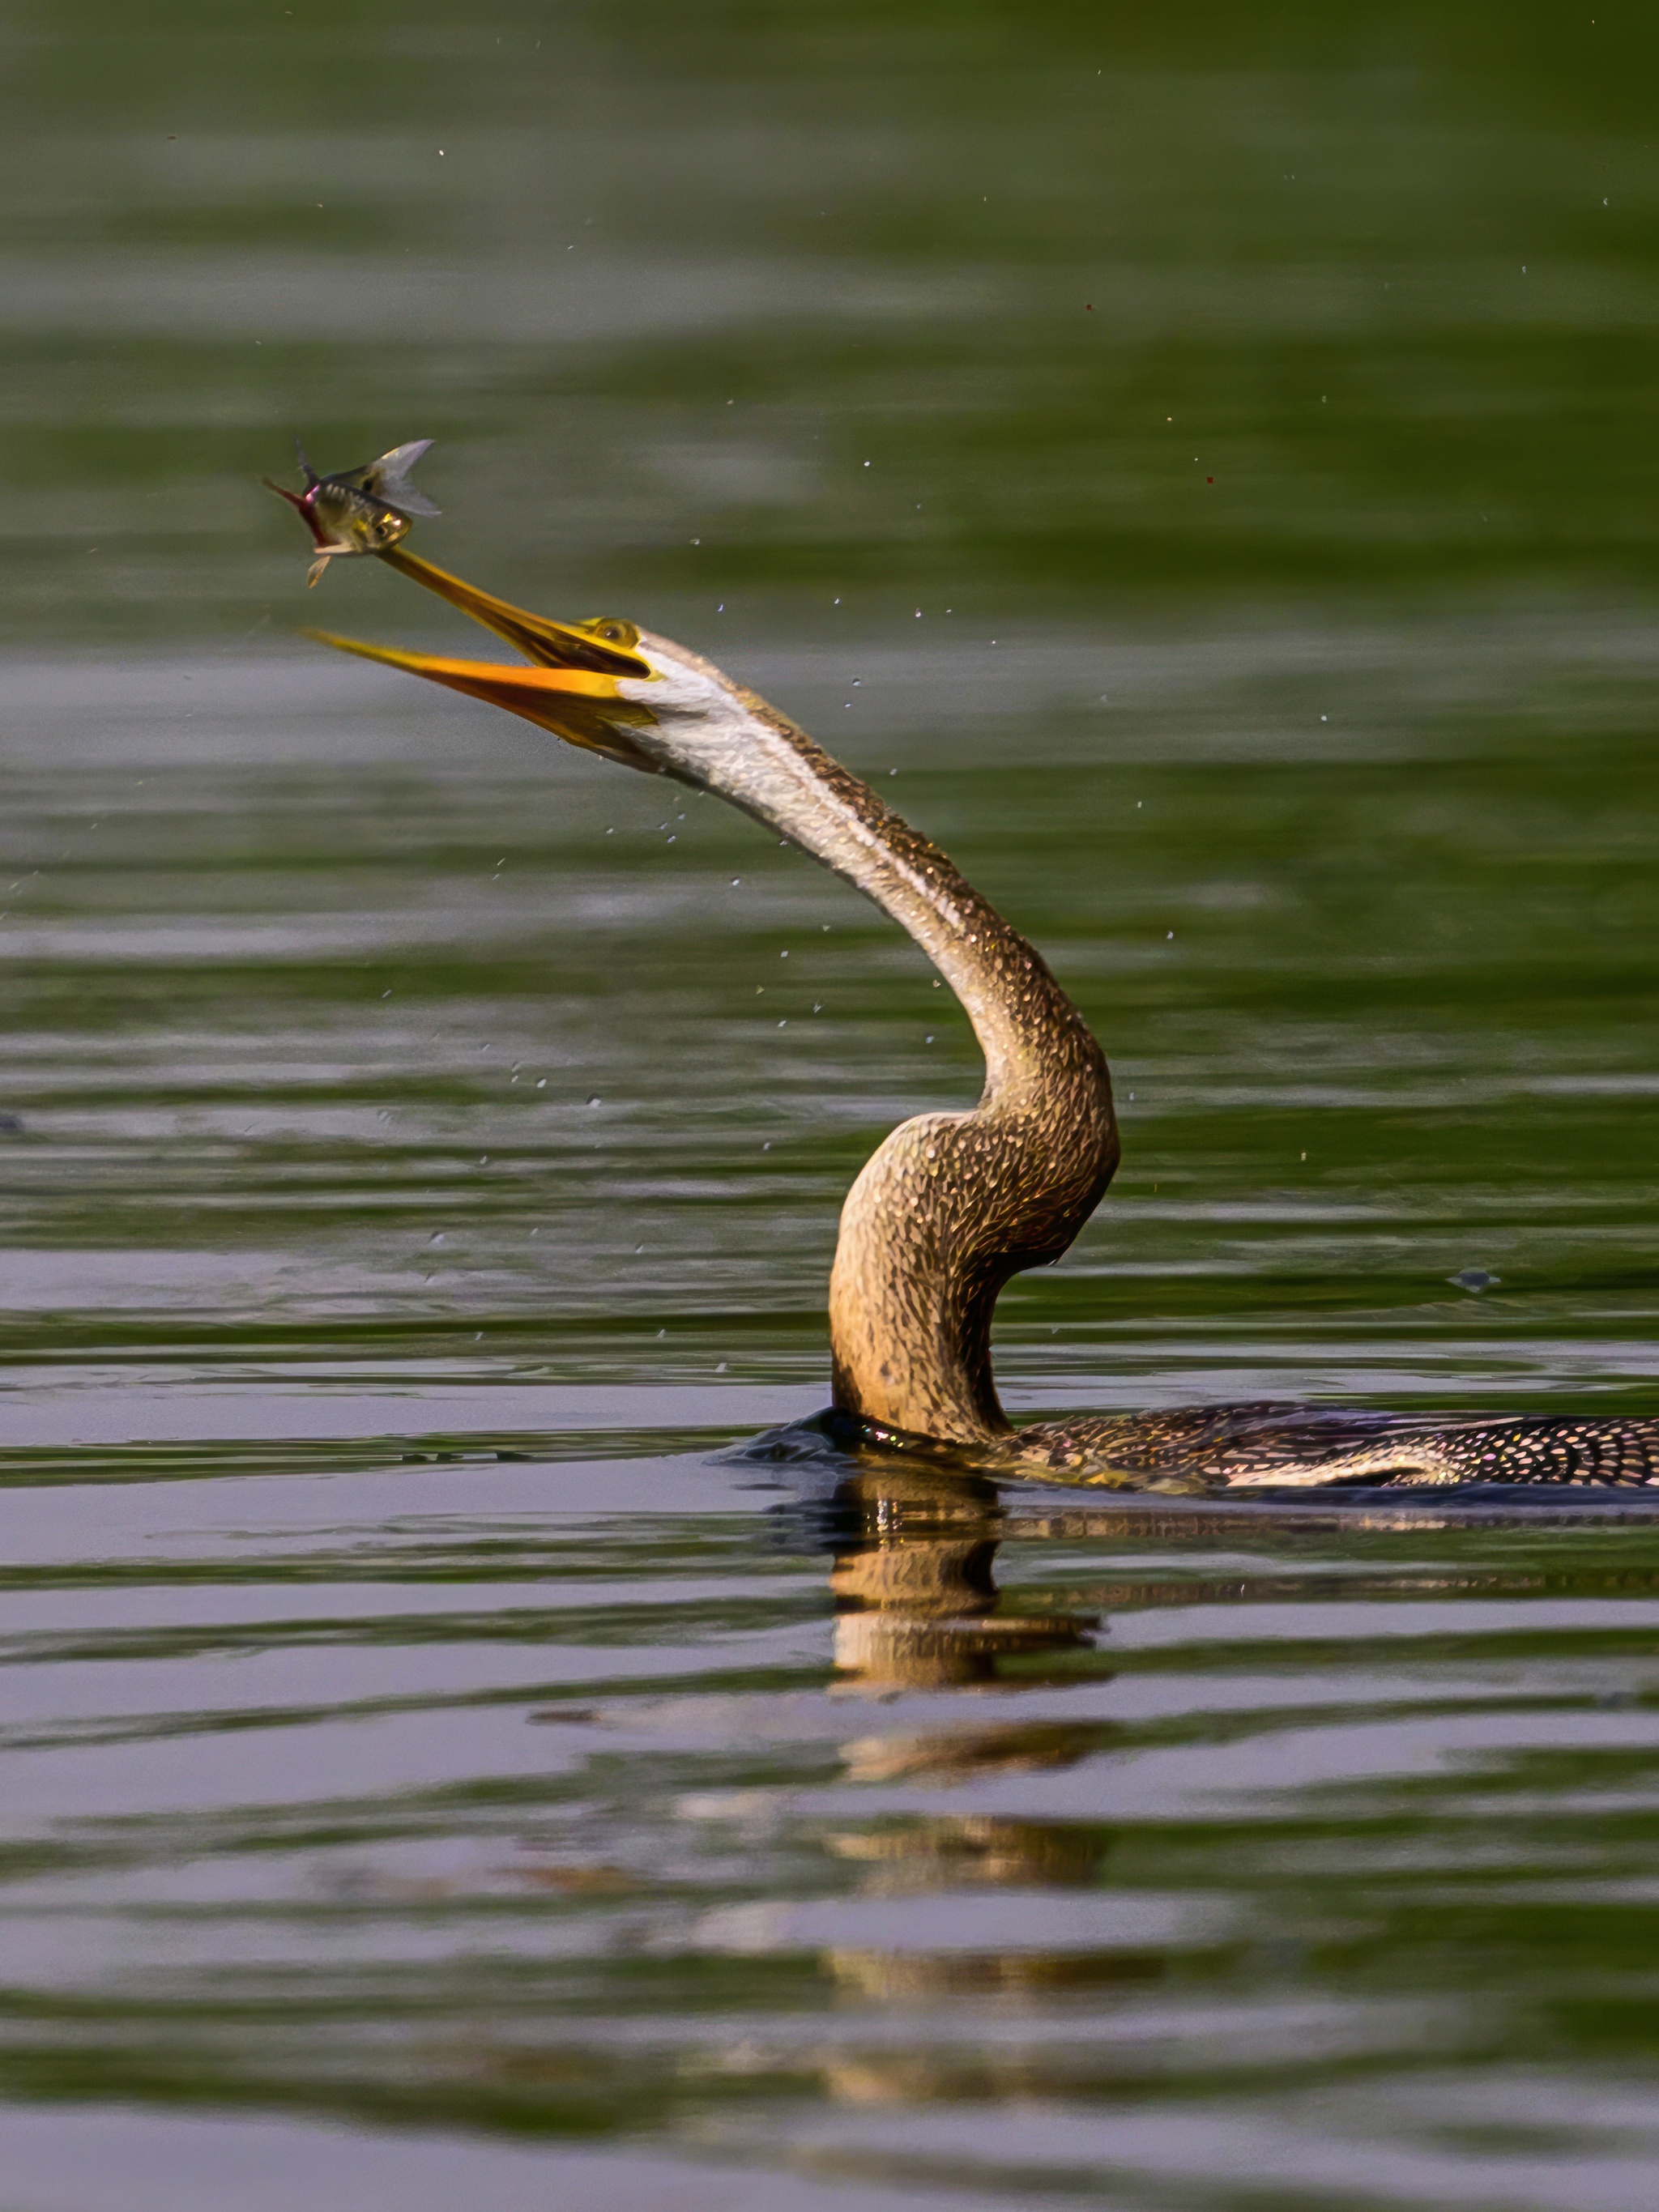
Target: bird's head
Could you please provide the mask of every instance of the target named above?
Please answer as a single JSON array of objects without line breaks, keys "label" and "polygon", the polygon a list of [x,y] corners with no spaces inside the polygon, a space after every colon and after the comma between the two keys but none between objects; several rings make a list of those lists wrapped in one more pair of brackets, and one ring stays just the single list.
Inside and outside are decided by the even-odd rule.
[{"label": "bird's head", "polygon": [[379,557],[494,630],[526,655],[529,665],[486,663],[380,647],[314,630],[307,633],[327,645],[419,675],[523,717],[575,745],[647,773],[667,775],[701,788],[720,788],[735,746],[754,734],[756,713],[769,717],[771,711],[698,657],[643,633],[625,619],[604,617],[565,623],[520,610],[394,546]]}]

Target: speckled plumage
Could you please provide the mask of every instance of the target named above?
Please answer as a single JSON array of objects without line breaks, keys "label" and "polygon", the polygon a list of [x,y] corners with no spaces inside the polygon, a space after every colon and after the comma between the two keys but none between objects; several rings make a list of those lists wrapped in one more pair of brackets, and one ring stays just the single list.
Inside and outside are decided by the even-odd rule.
[{"label": "speckled plumage", "polygon": [[1640,1485],[1659,1480],[1659,1419],[1403,1414],[1258,1403],[1031,1425],[1017,1433],[1020,1472],[1092,1486],[1127,1487],[1277,1487],[1339,1483],[1409,1486],[1461,1483]]},{"label": "speckled plumage", "polygon": [[773,707],[687,649],[612,620],[566,626],[523,612],[394,548],[387,562],[507,637],[537,664],[530,668],[474,664],[348,645],[492,702],[616,761],[712,791],[790,839],[866,893],[915,939],[964,1007],[986,1057],[986,1088],[973,1109],[921,1115],[892,1132],[858,1176],[844,1206],[829,1300],[836,1409],[848,1432],[900,1449],[1065,1484],[1172,1490],[1365,1483],[1647,1483],[1659,1479],[1659,1420],[1394,1415],[1261,1405],[1088,1418],[1012,1428],[996,1398],[988,1344],[995,1297],[1012,1273],[1060,1257],[1103,1194],[1120,1152],[1107,1066],[1100,1047],[1038,955],[961,876],[947,858]]}]

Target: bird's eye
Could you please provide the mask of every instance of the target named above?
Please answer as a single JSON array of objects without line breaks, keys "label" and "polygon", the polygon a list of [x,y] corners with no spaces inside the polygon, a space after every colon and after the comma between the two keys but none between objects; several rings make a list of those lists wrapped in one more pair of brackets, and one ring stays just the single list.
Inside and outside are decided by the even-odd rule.
[{"label": "bird's eye", "polygon": [[594,617],[579,625],[591,635],[602,641],[632,649],[637,643],[639,633],[636,626],[623,618]]}]

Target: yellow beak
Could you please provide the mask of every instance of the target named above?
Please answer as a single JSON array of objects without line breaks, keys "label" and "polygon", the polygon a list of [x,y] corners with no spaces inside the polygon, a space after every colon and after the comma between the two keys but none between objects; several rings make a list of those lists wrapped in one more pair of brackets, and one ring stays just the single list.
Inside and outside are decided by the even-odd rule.
[{"label": "yellow beak", "polygon": [[574,698],[616,700],[621,696],[617,678],[586,671],[551,667],[527,668],[414,653],[363,642],[311,628],[301,633],[337,649],[412,672],[518,714],[562,734],[559,704]]},{"label": "yellow beak", "polygon": [[511,605],[394,546],[378,556],[517,646],[536,665],[498,665],[382,647],[312,629],[304,633],[335,648],[408,671],[520,716],[577,745],[655,773],[660,764],[635,745],[621,725],[650,726],[655,719],[645,706],[623,699],[620,678],[653,680],[655,672],[647,660],[633,650],[639,634],[630,623],[603,618],[578,624],[562,624]]}]

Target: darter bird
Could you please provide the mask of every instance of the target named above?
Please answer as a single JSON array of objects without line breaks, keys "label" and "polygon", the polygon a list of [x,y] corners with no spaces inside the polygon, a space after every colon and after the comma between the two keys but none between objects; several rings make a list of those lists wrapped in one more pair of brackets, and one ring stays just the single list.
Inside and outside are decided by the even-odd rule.
[{"label": "darter bird", "polygon": [[824,1425],[842,1440],[1000,1474],[1081,1485],[1172,1491],[1370,1484],[1644,1484],[1659,1476],[1659,1419],[1419,1415],[1258,1403],[1011,1425],[993,1382],[989,1333],[997,1295],[1012,1275],[1063,1255],[1104,1194],[1121,1153],[1109,1072],[1101,1047],[1038,953],[931,843],[785,715],[699,654],[619,618],[562,623],[514,608],[391,544],[378,557],[494,631],[526,657],[523,664],[487,663],[390,649],[314,632],[324,642],[413,673],[522,717],[568,742],[636,771],[673,778],[741,809],[856,886],[915,940],[963,1006],[985,1056],[986,1083],[976,1106],[908,1119],[885,1139],[856,1179],[843,1207],[829,1294],[834,1407]]}]

